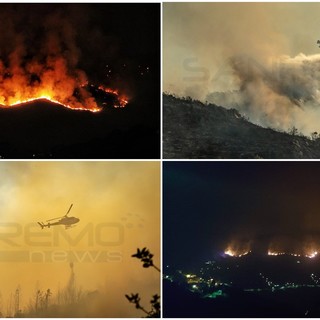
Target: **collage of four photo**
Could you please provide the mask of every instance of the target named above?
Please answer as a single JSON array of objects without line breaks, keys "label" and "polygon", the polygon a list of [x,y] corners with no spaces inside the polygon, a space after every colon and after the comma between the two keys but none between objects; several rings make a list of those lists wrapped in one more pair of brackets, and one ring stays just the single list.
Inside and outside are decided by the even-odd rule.
[{"label": "collage of four photo", "polygon": [[143,2],[139,3],[0,3],[0,200],[1,208],[0,233],[0,317],[31,318],[295,318],[320,317],[320,199],[318,187],[320,176],[320,110],[320,39],[318,15],[320,3],[286,2]]}]

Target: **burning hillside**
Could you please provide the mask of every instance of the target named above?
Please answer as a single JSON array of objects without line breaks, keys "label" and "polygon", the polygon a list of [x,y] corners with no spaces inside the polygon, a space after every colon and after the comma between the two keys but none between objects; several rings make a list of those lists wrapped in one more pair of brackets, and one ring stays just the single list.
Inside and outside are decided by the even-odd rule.
[{"label": "burning hillside", "polygon": [[[49,94],[43,91],[43,95],[41,89],[38,93],[30,94],[28,99],[28,95],[16,100],[15,98],[9,100],[10,102],[5,101],[0,104],[0,108],[21,107],[25,104],[31,102],[36,102],[40,100],[46,100],[50,102],[54,103],[73,110],[96,112],[102,111],[102,109],[106,107],[115,108],[123,108],[127,105],[128,101],[127,96],[119,95],[118,91],[109,88],[105,88],[102,86],[87,85],[75,90],[71,97],[65,100],[56,98],[54,94]],[[84,93],[89,96],[92,102],[89,106],[86,101],[82,99]],[[4,98],[3,96],[0,98]]]},{"label": "burning hillside", "polygon": [[[79,36],[78,23],[84,13],[79,9],[76,13],[73,7],[57,7],[34,5],[32,10],[25,10],[24,6],[2,5],[0,16],[0,47],[0,105],[7,108],[40,99],[46,99],[71,109],[78,110],[85,110],[96,112],[102,108],[92,91],[86,71],[80,66],[81,60],[81,44],[85,41]],[[128,99],[112,86],[108,88],[104,85],[99,85],[99,90],[103,91],[114,102],[113,107],[124,107]]]},{"label": "burning hillside", "polygon": [[64,3],[34,3],[8,4],[2,3],[0,7],[0,125],[2,132],[0,139],[0,158],[58,158],[107,159],[160,158],[160,99],[159,95],[160,83],[160,4]]}]

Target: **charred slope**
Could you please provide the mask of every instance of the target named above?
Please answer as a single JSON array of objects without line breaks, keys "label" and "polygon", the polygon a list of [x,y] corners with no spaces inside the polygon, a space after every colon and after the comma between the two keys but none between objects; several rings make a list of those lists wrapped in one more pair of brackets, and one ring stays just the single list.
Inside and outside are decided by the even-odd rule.
[{"label": "charred slope", "polygon": [[163,98],[163,154],[164,158],[180,159],[189,158],[244,158],[289,159],[293,158],[302,159],[316,159],[320,158],[320,142],[311,140],[305,137],[297,135],[292,135],[282,132],[278,132],[269,128],[263,128],[253,124],[245,119],[234,109],[229,110],[212,104],[206,105],[200,102],[189,99],[182,99],[169,95],[165,94]]},{"label": "charred slope", "polygon": [[27,103],[22,106],[5,109],[0,109],[0,126],[1,130],[0,141],[0,157],[15,159],[23,158],[27,159],[32,158],[97,158],[159,158],[159,140],[158,127],[149,126],[138,120],[135,114],[140,105],[134,102],[125,108],[107,109],[97,113],[71,110],[45,100],[40,100],[31,103]]}]

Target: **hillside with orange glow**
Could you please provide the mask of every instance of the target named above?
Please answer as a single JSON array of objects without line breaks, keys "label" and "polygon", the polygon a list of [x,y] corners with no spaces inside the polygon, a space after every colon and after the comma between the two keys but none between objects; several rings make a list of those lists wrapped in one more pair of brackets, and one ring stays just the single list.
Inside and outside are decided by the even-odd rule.
[{"label": "hillside with orange glow", "polygon": [[34,4],[0,4],[0,125],[2,129],[0,140],[0,159],[66,159],[159,159],[160,152],[160,4],[80,4],[36,3]]}]

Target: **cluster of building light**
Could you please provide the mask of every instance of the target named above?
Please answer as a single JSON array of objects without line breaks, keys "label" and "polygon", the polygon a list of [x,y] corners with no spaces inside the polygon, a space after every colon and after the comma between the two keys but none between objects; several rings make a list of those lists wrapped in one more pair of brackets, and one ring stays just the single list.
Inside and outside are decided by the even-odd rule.
[{"label": "cluster of building light", "polygon": [[[227,287],[231,287],[233,284],[229,280],[227,284],[223,280],[223,276],[219,270],[225,271],[233,269],[240,266],[236,263],[233,268],[233,264],[230,265],[226,259],[222,266],[218,261],[206,261],[204,266],[200,270],[199,276],[195,273],[186,273],[179,271],[185,278],[185,283],[190,291],[196,292],[201,294],[205,297],[211,298],[212,290],[220,290]],[[270,279],[269,275],[264,275],[259,272],[259,276],[263,282],[257,282],[252,288],[243,288],[244,291],[269,291],[288,290],[300,288],[320,288],[320,278],[314,274],[310,275],[312,282],[308,281],[302,281],[302,283],[297,283],[290,281],[277,283]],[[307,254],[303,254],[280,252],[269,250],[267,254],[270,256],[282,256],[286,255],[296,257],[314,258],[318,255],[318,251],[311,251]],[[240,257],[248,254],[252,251],[245,252],[241,254],[237,254],[232,249],[228,249],[224,253],[232,257]],[[169,279],[168,277],[165,278],[172,282],[173,278]],[[295,260],[300,263],[299,259],[292,259]],[[217,276],[221,279],[217,280],[216,276]],[[230,270],[227,274],[230,275]],[[212,295],[216,297],[216,294]]]},{"label": "cluster of building light", "polygon": [[262,280],[264,280],[267,286],[272,289],[273,292],[277,287],[279,287],[279,285],[274,283],[275,282],[272,282],[269,278],[265,276],[261,273],[258,274],[261,276]]},{"label": "cluster of building light", "polygon": [[310,276],[314,283],[317,285],[319,284],[319,279],[320,281],[319,277],[312,273]]}]

